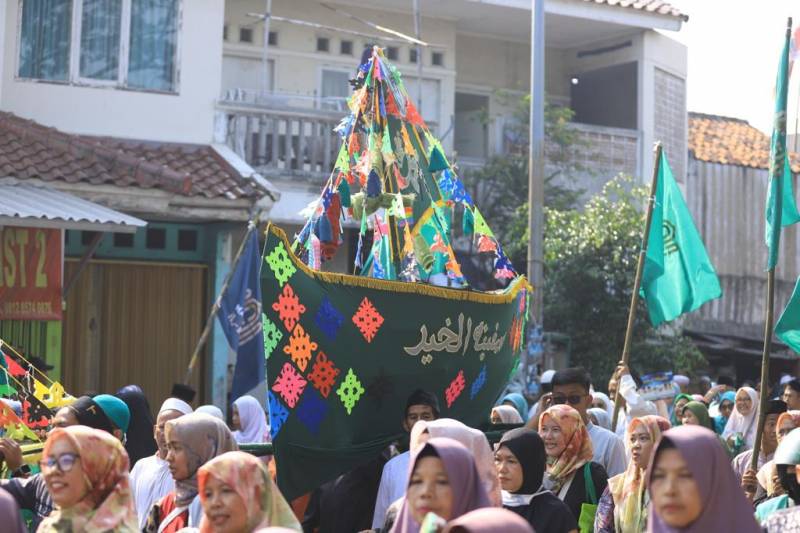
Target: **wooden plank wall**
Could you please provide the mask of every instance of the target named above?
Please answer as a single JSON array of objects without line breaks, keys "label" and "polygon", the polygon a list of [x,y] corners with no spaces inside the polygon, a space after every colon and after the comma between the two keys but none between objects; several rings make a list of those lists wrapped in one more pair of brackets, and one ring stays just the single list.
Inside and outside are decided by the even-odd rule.
[{"label": "wooden plank wall", "polygon": [[[692,318],[732,324],[745,327],[763,328],[765,298],[767,249],[764,238],[765,226],[764,211],[768,175],[766,170],[702,162],[690,157],[688,173],[684,193],[690,210],[720,279],[723,291],[723,297],[705,305]],[[783,230],[778,267],[776,271],[776,300],[775,311],[777,319],[790,297],[800,270],[800,233],[795,225]],[[797,176],[794,176],[795,197],[798,190]]]},{"label": "wooden plank wall", "polygon": [[[154,410],[169,393],[173,383],[182,379],[195,343],[201,332],[206,313],[206,268],[198,265],[93,261],[81,275],[68,297],[63,330],[63,382],[68,391],[77,395],[87,391],[112,393],[126,384],[138,384],[144,389]],[[204,395],[205,369],[204,354],[194,374],[192,385],[198,392],[198,400],[202,402]],[[66,261],[65,269],[67,280],[76,266],[75,261]]]}]

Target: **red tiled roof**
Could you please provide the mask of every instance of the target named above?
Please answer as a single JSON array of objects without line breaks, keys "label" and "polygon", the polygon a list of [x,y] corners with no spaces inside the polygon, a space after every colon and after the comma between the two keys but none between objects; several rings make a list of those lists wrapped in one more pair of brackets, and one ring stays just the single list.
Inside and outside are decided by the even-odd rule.
[{"label": "red tiled roof", "polygon": [[[690,112],[689,117],[688,149],[691,155],[701,161],[754,168],[768,169],[769,165],[770,138],[765,134],[742,119]],[[800,154],[790,153],[792,172],[800,172]]]},{"label": "red tiled roof", "polygon": [[682,19],[684,21],[688,21],[689,17],[678,9],[667,2],[660,0],[583,0],[584,2],[629,8],[652,13],[670,16]]},{"label": "red tiled roof", "polygon": [[81,136],[65,133],[16,116],[10,113],[0,112],[0,177],[37,178],[47,182],[85,183],[163,190],[187,196],[236,199],[261,197],[266,193],[254,181],[244,178],[210,146],[132,141],[114,138]]}]

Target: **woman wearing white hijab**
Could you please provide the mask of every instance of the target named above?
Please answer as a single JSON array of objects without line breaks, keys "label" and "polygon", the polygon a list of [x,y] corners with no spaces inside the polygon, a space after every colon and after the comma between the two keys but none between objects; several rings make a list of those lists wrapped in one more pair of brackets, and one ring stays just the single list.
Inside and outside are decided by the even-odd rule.
[{"label": "woman wearing white hijab", "polygon": [[604,409],[608,415],[609,421],[613,415],[614,405],[613,401],[605,393],[594,391],[591,394],[593,399],[592,404],[592,408]]},{"label": "woman wearing white hijab", "polygon": [[593,407],[587,410],[591,421],[597,425],[605,429],[610,430],[610,417],[608,413],[605,409]]},{"label": "woman wearing white hijab", "polygon": [[233,420],[234,438],[237,443],[260,443],[269,442],[269,427],[267,423],[265,412],[258,400],[251,396],[245,395],[234,401],[233,406]]},{"label": "woman wearing white hijab", "polygon": [[736,393],[734,409],[726,424],[722,434],[722,438],[737,454],[753,448],[755,438],[758,415],[758,394],[752,387],[742,387]]},{"label": "woman wearing white hijab", "polygon": [[158,448],[155,455],[139,460],[130,472],[130,484],[135,504],[140,528],[145,526],[151,506],[169,493],[174,490],[174,482],[166,460],[167,450],[165,436],[165,426],[167,422],[188,414],[192,413],[192,408],[188,403],[176,398],[168,398],[162,405],[158,413],[154,430],[154,435]]},{"label": "woman wearing white hijab", "polygon": [[220,420],[225,421],[225,417],[221,409],[213,405],[203,405],[198,407],[194,412],[200,413],[204,413],[219,419]]}]

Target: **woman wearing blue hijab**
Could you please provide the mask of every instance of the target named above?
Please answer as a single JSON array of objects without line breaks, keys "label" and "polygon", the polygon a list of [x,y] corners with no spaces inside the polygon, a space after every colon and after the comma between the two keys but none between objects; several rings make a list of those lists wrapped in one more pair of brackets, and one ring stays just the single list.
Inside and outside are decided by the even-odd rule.
[{"label": "woman wearing blue hijab", "polygon": [[731,391],[727,391],[720,396],[719,410],[720,414],[714,418],[714,429],[717,434],[721,435],[732,412],[735,404],[735,392]]},{"label": "woman wearing blue hijab", "polygon": [[503,404],[510,405],[518,411],[523,421],[527,421],[529,408],[526,399],[519,393],[510,393],[505,395],[500,402],[501,406]]}]

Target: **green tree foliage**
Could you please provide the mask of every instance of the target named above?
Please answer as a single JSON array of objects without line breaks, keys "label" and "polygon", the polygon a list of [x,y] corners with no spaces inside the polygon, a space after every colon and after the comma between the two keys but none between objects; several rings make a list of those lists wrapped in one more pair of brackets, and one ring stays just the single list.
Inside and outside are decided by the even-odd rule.
[{"label": "green tree foliage", "polygon": [[[528,163],[530,96],[518,98],[498,93],[500,101],[513,107],[512,117],[504,126],[504,154],[491,157],[484,167],[469,173],[465,181],[473,198],[502,244],[511,246],[510,256],[515,265],[524,265],[525,255],[514,257],[516,234],[511,231],[511,223],[516,219],[519,208],[526,204],[529,175]],[[545,205],[562,209],[573,208],[583,191],[573,187],[575,172],[585,172],[574,156],[575,150],[584,147],[584,143],[569,125],[574,113],[571,109],[547,104],[545,111],[545,131],[547,164],[545,180]]]},{"label": "green tree foliage", "polygon": [[[635,186],[632,178],[619,176],[606,184],[601,192],[590,199],[582,210],[563,210],[546,207],[544,313],[545,331],[557,331],[572,338],[571,365],[584,365],[597,379],[597,388],[604,388],[622,352],[637,258],[640,247],[646,189]],[[647,309],[640,299],[633,335],[630,366],[641,373],[670,370],[689,374],[706,365],[705,359],[689,340],[678,333],[664,329],[654,330],[647,320]],[[515,229],[527,224],[526,208],[518,210]],[[528,245],[525,235],[520,244]]]}]

